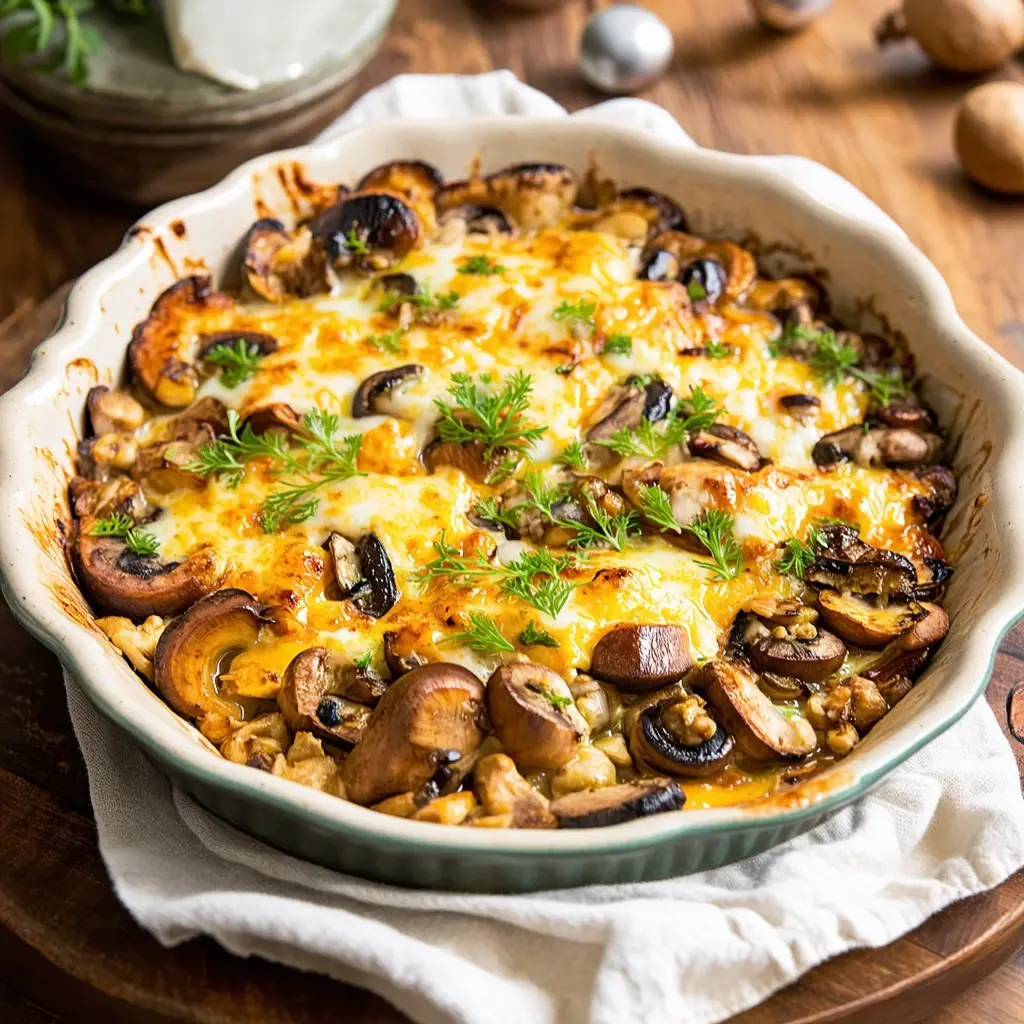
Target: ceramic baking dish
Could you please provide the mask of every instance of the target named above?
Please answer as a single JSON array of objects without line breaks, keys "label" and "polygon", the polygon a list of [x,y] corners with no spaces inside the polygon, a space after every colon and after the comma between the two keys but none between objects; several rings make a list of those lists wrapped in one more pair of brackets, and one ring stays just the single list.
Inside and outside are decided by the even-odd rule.
[{"label": "ceramic baking dish", "polygon": [[[119,251],[84,276],[72,291],[62,327],[38,349],[25,379],[0,401],[0,569],[5,595],[19,620],[58,655],[102,715],[126,732],[177,784],[219,816],[291,853],[344,871],[401,884],[485,891],[526,890],[659,877],[706,868],[757,853],[808,829],[865,792],[915,751],[954,723],[983,691],[1000,638],[1024,605],[1021,525],[1024,506],[1024,377],[967,330],[940,275],[897,228],[849,186],[811,191],[797,183],[830,174],[796,158],[755,159],[698,150],[619,126],[566,119],[489,118],[454,122],[392,122],[365,127],[336,140],[256,159],[207,192],[161,207],[133,229]],[[766,801],[744,807],[663,814],[608,828],[551,832],[459,829],[389,817],[222,759],[204,739],[148,689],[97,629],[69,571],[62,547],[70,519],[65,495],[88,388],[121,380],[130,332],[165,286],[200,267],[229,283],[237,272],[239,239],[258,215],[292,218],[308,181],[353,181],[378,163],[403,158],[428,159],[450,179],[461,177],[477,155],[485,171],[525,160],[562,162],[584,172],[592,154],[619,185],[644,185],[668,194],[684,207],[696,234],[744,239],[773,261],[826,271],[834,310],[852,325],[904,334],[924,374],[924,393],[950,434],[961,494],[942,535],[957,569],[945,602],[953,624],[940,651],[911,694],[839,765]],[[821,194],[850,198],[825,204]]]}]

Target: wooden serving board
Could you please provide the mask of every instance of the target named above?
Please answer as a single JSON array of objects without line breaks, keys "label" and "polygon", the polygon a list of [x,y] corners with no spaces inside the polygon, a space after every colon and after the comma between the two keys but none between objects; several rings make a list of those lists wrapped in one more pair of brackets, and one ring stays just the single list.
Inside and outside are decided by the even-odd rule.
[{"label": "wooden serving board", "polygon": [[[0,1020],[15,1022],[192,1022],[204,1024],[305,1024],[342,1018],[351,1024],[399,1024],[407,1019],[383,1000],[365,991],[262,961],[235,959],[209,939],[198,939],[167,951],[135,924],[114,896],[97,848],[84,767],[68,718],[58,660],[16,625],[7,607],[0,604],[0,673],[5,698],[0,702],[0,792],[4,837],[0,868]],[[883,949],[853,952],[819,967],[760,1006],[734,1018],[731,1024],[905,1024],[928,1018],[935,1024],[1005,1024],[1024,1020],[1024,959],[1019,957],[965,996],[960,995],[1012,958],[1024,941],[1024,872],[990,892],[954,905],[909,935]],[[0,327],[0,393],[16,382],[32,349],[56,323],[67,287]],[[986,695],[1007,734],[1008,695],[1024,674],[1024,626],[1023,622],[1005,639]],[[1024,745],[1011,739],[1023,775]]]}]

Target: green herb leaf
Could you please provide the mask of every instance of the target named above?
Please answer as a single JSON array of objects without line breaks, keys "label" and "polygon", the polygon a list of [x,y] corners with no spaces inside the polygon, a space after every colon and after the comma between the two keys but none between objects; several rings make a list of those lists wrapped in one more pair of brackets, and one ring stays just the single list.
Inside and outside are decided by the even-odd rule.
[{"label": "green herb leaf", "polygon": [[615,354],[628,355],[632,354],[632,340],[628,335],[622,334],[613,334],[606,339],[601,350],[601,355],[611,355]]},{"label": "green herb leaf", "polygon": [[473,508],[474,514],[484,520],[514,531],[518,529],[518,518],[514,509],[505,509],[499,505],[497,499],[493,497],[488,497],[476,503]]},{"label": "green herb leaf", "polygon": [[553,319],[570,323],[579,323],[594,329],[596,324],[593,318],[596,311],[596,302],[589,302],[581,299],[573,304],[564,299],[552,314]]},{"label": "green herb leaf", "polygon": [[355,659],[353,663],[356,668],[360,670],[366,670],[370,665],[373,658],[373,650],[368,650],[362,655]]},{"label": "green herb leaf", "polygon": [[531,621],[520,633],[518,637],[519,642],[525,646],[543,646],[553,648],[558,648],[558,642],[550,633]]},{"label": "green herb leaf", "polygon": [[232,389],[247,381],[256,375],[262,355],[258,345],[239,338],[233,343],[223,343],[212,348],[203,357],[205,361],[221,368],[220,381],[225,387]]},{"label": "green herb leaf", "polygon": [[345,236],[344,246],[346,251],[353,255],[363,255],[368,254],[369,250],[365,239],[357,233],[357,225],[353,224]]},{"label": "green herb leaf", "polygon": [[717,340],[710,340],[704,345],[705,353],[708,358],[719,359],[728,357],[731,353],[732,349]]},{"label": "green herb leaf", "polygon": [[459,300],[458,294],[453,291],[435,296],[428,283],[424,282],[414,294],[389,293],[381,301],[378,306],[378,311],[387,313],[402,305],[408,305],[414,308],[418,319],[428,314],[452,309],[458,306]]},{"label": "green herb leaf", "polygon": [[586,471],[588,466],[586,454],[582,443],[577,440],[566,447],[558,458],[557,462],[582,472]]},{"label": "green herb leaf", "polygon": [[656,485],[650,485],[641,487],[641,509],[643,516],[663,529],[678,533],[682,533],[682,528],[673,514],[670,498],[666,492]]},{"label": "green herb leaf", "polygon": [[462,274],[490,276],[501,274],[505,269],[503,266],[493,263],[490,258],[485,255],[475,255],[468,258],[464,264],[458,268],[458,272]]},{"label": "green herb leaf", "polygon": [[144,557],[155,554],[159,548],[159,542],[155,535],[137,528],[129,515],[122,513],[116,513],[111,516],[96,520],[90,532],[90,536],[123,538],[129,550],[137,556]]},{"label": "green herb leaf", "polygon": [[579,549],[604,546],[608,546],[617,551],[622,551],[631,535],[639,532],[638,518],[635,512],[629,511],[613,515],[600,508],[590,494],[585,492],[583,496],[587,511],[594,522],[593,526],[555,517],[551,519],[553,523],[567,529],[575,529],[575,534],[568,542],[570,547]]},{"label": "green herb leaf", "polygon": [[807,546],[797,538],[793,537],[785,542],[785,549],[782,556],[776,564],[776,568],[781,573],[803,579],[805,571],[816,561],[817,555],[814,549],[815,541],[821,538],[812,537],[811,544]]},{"label": "green herb leaf", "polygon": [[[548,428],[529,426],[524,419],[532,387],[532,378],[521,371],[517,371],[508,378],[500,391],[492,394],[481,376],[479,384],[466,374],[459,373],[452,376],[449,390],[454,406],[441,399],[434,399],[440,416],[437,426],[439,436],[443,442],[463,443],[476,441],[483,445],[485,459],[499,448],[512,450],[521,457]],[[456,415],[456,408],[470,414],[468,421]]]},{"label": "green herb leaf", "polygon": [[743,564],[742,549],[734,535],[734,521],[733,517],[716,509],[711,509],[688,524],[683,524],[683,529],[694,534],[710,553],[714,563],[698,562],[701,567],[709,569],[719,580],[730,580],[737,578],[742,570]]},{"label": "green herb leaf", "polygon": [[688,435],[706,429],[715,423],[720,412],[716,402],[698,386],[692,388],[689,397],[680,401],[658,425],[644,419],[634,431],[624,427],[607,439],[595,441],[594,443],[609,448],[619,455],[625,457],[637,455],[653,459],[660,458],[673,447],[684,441]]},{"label": "green herb leaf", "polygon": [[686,287],[688,297],[693,301],[698,301],[707,297],[707,291],[697,280],[691,280]]},{"label": "green herb leaf", "polygon": [[392,354],[401,354],[403,350],[401,342],[404,332],[401,328],[384,334],[371,334],[364,340],[379,350],[388,352]]},{"label": "green herb leaf", "polygon": [[565,695],[559,694],[542,687],[540,690],[540,696],[547,700],[551,705],[560,710],[565,708],[573,704],[572,698]]},{"label": "green herb leaf", "polygon": [[461,643],[474,652],[493,655],[515,651],[515,647],[503,636],[494,620],[480,613],[469,611],[468,616],[470,624],[465,631],[453,634],[445,639],[447,643]]},{"label": "green herb leaf", "polygon": [[133,528],[128,531],[124,536],[127,547],[137,556],[144,557],[156,554],[159,548],[159,541],[154,534]]}]

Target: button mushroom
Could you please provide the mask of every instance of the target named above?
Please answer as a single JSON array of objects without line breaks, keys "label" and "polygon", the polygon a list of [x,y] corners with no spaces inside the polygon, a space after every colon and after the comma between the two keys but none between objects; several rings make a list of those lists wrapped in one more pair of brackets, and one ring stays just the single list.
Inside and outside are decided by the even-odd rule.
[{"label": "button mushroom", "polygon": [[678,698],[670,698],[649,705],[632,718],[627,739],[630,753],[636,762],[646,768],[681,777],[702,777],[715,773],[730,761],[735,744],[732,737],[708,715],[702,700],[695,695],[684,695]]},{"label": "button mushroom", "polygon": [[374,534],[367,534],[357,542],[355,548],[359,561],[363,582],[351,592],[351,600],[354,607],[364,614],[376,618],[381,618],[396,604],[400,596],[391,562],[383,545]]},{"label": "button mushroom", "polygon": [[432,213],[434,198],[443,185],[443,178],[437,169],[427,162],[418,160],[391,162],[378,166],[366,174],[357,184],[357,192],[371,192],[382,191],[395,193],[409,201],[422,218],[428,207]]},{"label": "button mushroom", "polygon": [[230,298],[214,290],[210,276],[197,275],[185,278],[172,285],[156,299],[147,318],[135,326],[128,352],[129,363],[136,378],[151,398],[162,405],[182,409],[193,401],[198,383],[197,373],[189,358],[189,322],[211,311],[230,309],[234,304]]},{"label": "button mushroom", "polygon": [[819,594],[819,603],[822,617],[831,629],[848,642],[869,649],[878,649],[905,633],[928,616],[929,610],[938,606],[924,605],[914,601],[905,604],[893,603],[880,607],[870,600],[859,595],[826,590]]},{"label": "button mushroom", "polygon": [[779,400],[779,404],[789,415],[802,422],[809,420],[819,411],[821,403],[820,399],[813,395],[802,393],[795,393],[782,396]]},{"label": "button mushroom", "polygon": [[[840,668],[845,660],[847,652],[846,647],[839,638],[825,630],[816,630],[811,625],[807,630],[814,633],[809,638],[803,639],[789,633],[782,627],[754,641],[749,648],[751,661],[757,669],[806,682],[821,682]],[[785,636],[775,636],[780,630]]]},{"label": "button mushroom", "polygon": [[300,653],[289,664],[277,697],[279,708],[292,732],[311,732],[321,739],[351,745],[358,741],[370,717],[370,705],[376,704],[388,688],[371,668],[360,668],[322,647],[314,647]]},{"label": "button mushroom", "polygon": [[689,438],[688,447],[693,456],[710,460],[748,472],[755,472],[760,469],[764,461],[756,442],[746,433],[740,429],[723,424],[715,424],[698,432]]},{"label": "button mushroom", "polygon": [[679,680],[693,667],[693,660],[688,635],[682,627],[675,625],[620,625],[613,628],[598,641],[591,658],[590,675],[615,684],[621,689],[631,693],[642,693]]},{"label": "button mushroom", "polygon": [[843,461],[852,461],[861,466],[915,467],[937,462],[943,447],[942,438],[935,434],[902,428],[868,426],[867,431],[860,425],[854,425],[823,436],[814,446],[811,454],[816,465],[827,472]]},{"label": "button mushroom", "polygon": [[713,261],[725,270],[720,292],[733,302],[747,294],[757,279],[757,266],[751,252],[730,241],[708,241],[678,230],[669,230],[655,236],[649,243],[651,250],[661,249],[670,253],[683,270],[679,276],[685,273],[685,268],[698,260],[704,261],[705,265],[698,276],[717,274],[717,270],[706,267],[706,263]]},{"label": "button mushroom", "polygon": [[602,205],[595,219],[585,225],[591,230],[609,233],[633,242],[642,243],[649,236],[668,230],[677,228],[685,230],[686,219],[683,211],[669,198],[659,193],[643,188],[631,188],[620,192],[608,202]]},{"label": "button mushroom", "polygon": [[524,768],[555,770],[574,756],[588,727],[574,705],[570,689],[560,675],[546,667],[528,662],[501,665],[488,680],[486,693],[487,709],[495,734],[518,765]]},{"label": "button mushroom", "polygon": [[121,538],[92,536],[95,519],[79,520],[78,529],[71,546],[71,558],[77,579],[91,600],[102,609],[137,620],[145,619],[149,615],[169,616],[177,614],[219,585],[224,575],[224,569],[211,547],[203,547],[181,562],[166,562],[154,555],[135,555]]},{"label": "button mushroom", "polygon": [[313,236],[321,241],[328,256],[332,261],[344,264],[354,262],[372,269],[383,269],[402,257],[422,242],[423,228],[419,217],[408,203],[395,195],[380,190],[351,193],[338,204],[318,216],[309,226]]},{"label": "button mushroom", "polygon": [[441,224],[450,225],[461,222],[466,233],[488,235],[513,234],[514,228],[507,216],[495,207],[476,203],[463,203],[448,208],[440,218]]},{"label": "button mushroom", "polygon": [[218,679],[227,658],[254,645],[266,620],[261,607],[252,595],[238,589],[224,589],[195,602],[165,628],[157,645],[154,657],[155,686],[170,706],[181,715],[192,720],[201,720],[208,715],[218,714],[240,720],[246,717],[244,708],[237,702],[220,696]]},{"label": "button mushroom", "polygon": [[704,690],[726,729],[734,738],[740,751],[755,760],[793,759],[811,753],[817,745],[814,729],[805,717],[795,712],[788,715],[774,705],[758,686],[756,676],[739,663],[718,660],[705,663],[692,684]]},{"label": "button mushroom", "polygon": [[679,784],[667,778],[646,778],[595,790],[572,793],[552,801],[550,809],[558,821],[559,828],[580,828],[603,827],[622,823],[658,813],[680,809],[685,801],[685,795]]},{"label": "button mushroom", "polygon": [[400,366],[379,371],[364,379],[355,392],[352,402],[352,417],[361,418],[373,415],[384,415],[401,417],[402,413],[394,401],[396,394],[405,385],[419,377],[425,370],[420,364],[406,364]]},{"label": "button mushroom", "polygon": [[273,303],[281,303],[293,297],[301,297],[327,290],[328,285],[326,263],[321,249],[316,245],[308,228],[301,228],[294,232],[288,231],[280,221],[270,218],[261,218],[251,226],[244,240],[243,270],[248,284],[257,295]]},{"label": "button mushroom", "polygon": [[435,663],[414,669],[393,683],[372,713],[362,738],[344,762],[343,776],[346,792],[353,802],[364,805],[374,803],[386,797],[420,789],[433,777],[441,760],[460,759],[476,750],[484,738],[484,685],[470,672],[461,666],[447,663]]}]

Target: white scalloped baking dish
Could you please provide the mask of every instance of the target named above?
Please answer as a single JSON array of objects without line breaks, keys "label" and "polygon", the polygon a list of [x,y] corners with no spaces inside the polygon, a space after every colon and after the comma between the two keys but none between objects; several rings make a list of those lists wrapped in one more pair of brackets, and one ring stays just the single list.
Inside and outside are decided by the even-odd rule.
[{"label": "white scalloped baking dish", "polygon": [[[999,641],[1024,605],[1024,474],[1017,455],[1024,444],[1024,377],[968,330],[938,272],[893,224],[848,185],[849,204],[827,205],[798,183],[830,172],[795,158],[748,158],[689,148],[619,126],[578,120],[520,118],[373,124],[326,143],[258,158],[204,193],[168,204],[143,219],[118,252],[82,277],[70,295],[63,325],[37,351],[25,379],[0,400],[0,568],[4,592],[17,617],[59,656],[103,715],[129,734],[174,780],[216,813],[283,849],[342,870],[403,884],[489,891],[536,889],[664,876],[709,867],[755,853],[803,831],[850,802],[959,718],[984,689]],[[238,266],[237,242],[257,215],[291,216],[300,180],[351,181],[383,161],[414,157],[435,163],[449,179],[459,177],[478,154],[486,171],[525,159],[565,163],[583,172],[592,153],[617,183],[658,189],[680,202],[698,234],[754,239],[766,252],[798,253],[809,266],[827,269],[835,312],[857,327],[884,326],[905,336],[924,373],[924,393],[950,434],[961,494],[942,535],[957,569],[944,604],[953,619],[950,633],[920,683],[843,763],[778,796],[753,805],[663,814],[608,828],[549,832],[458,829],[392,818],[221,759],[197,732],[147,689],[93,623],[64,558],[63,539],[69,518],[65,495],[88,387],[120,380],[131,329],[165,286],[200,267],[229,279]]]}]

